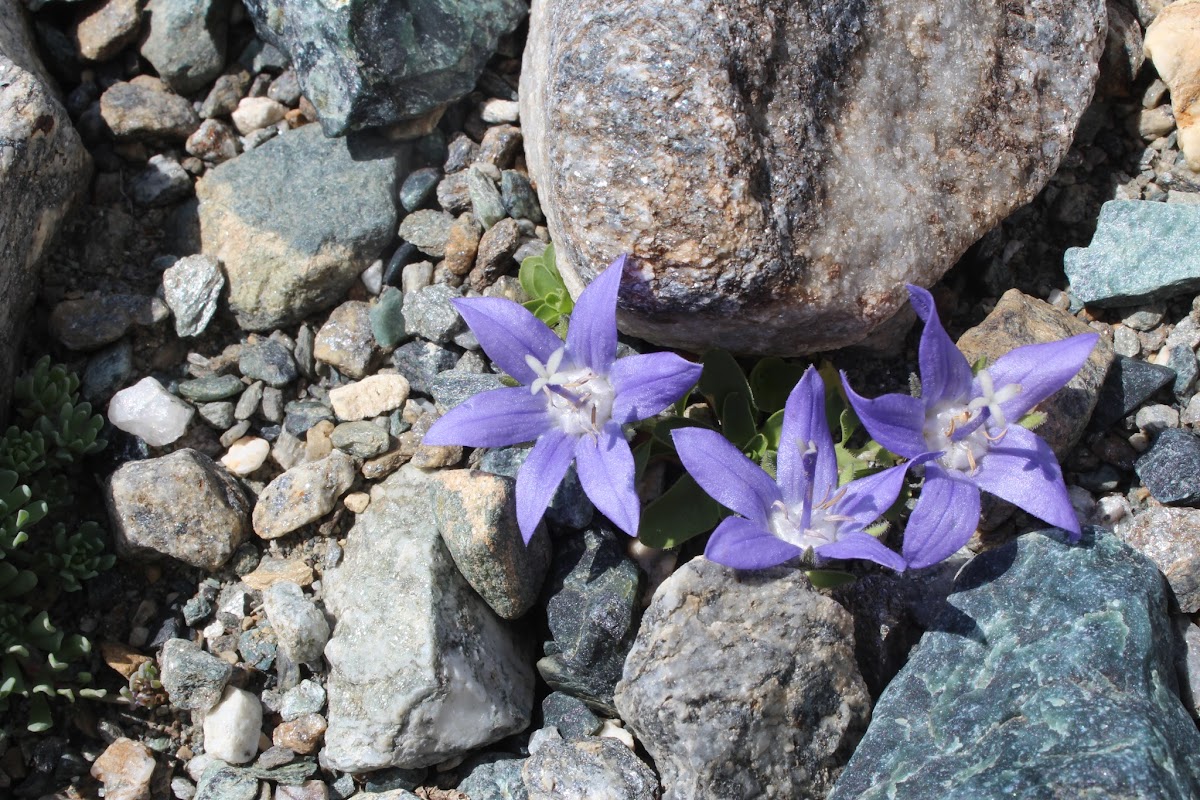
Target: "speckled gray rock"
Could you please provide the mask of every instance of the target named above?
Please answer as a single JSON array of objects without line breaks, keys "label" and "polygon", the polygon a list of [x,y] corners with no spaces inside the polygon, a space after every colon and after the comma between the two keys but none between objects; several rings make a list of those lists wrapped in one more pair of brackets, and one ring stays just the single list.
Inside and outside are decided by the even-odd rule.
[{"label": "speckled gray rock", "polygon": [[498,375],[487,373],[479,373],[453,369],[438,374],[431,382],[429,389],[440,411],[444,413],[480,393],[504,387]]},{"label": "speckled gray rock", "polygon": [[263,606],[279,646],[295,664],[319,661],[330,634],[329,625],[323,613],[296,583],[284,580],[276,582],[263,591]]},{"label": "speckled gray rock", "polygon": [[331,6],[318,0],[251,0],[245,4],[261,37],[291,56],[305,94],[315,106],[326,134],[333,136],[417,118],[470,93],[501,35],[513,31],[529,10],[523,0],[481,0],[477,2],[448,4],[435,0],[356,0]]},{"label": "speckled gray rock", "polygon": [[372,330],[369,304],[361,301],[348,301],[335,308],[317,334],[314,346],[314,355],[317,361],[327,363],[344,375],[357,379],[365,377],[377,353],[376,341]]},{"label": "speckled gray rock", "polygon": [[245,389],[245,384],[235,375],[227,374],[223,375],[212,375],[180,382],[178,386],[178,393],[184,398],[198,403],[224,400],[239,394]]},{"label": "speckled gray rock", "polygon": [[247,771],[230,766],[220,760],[213,760],[204,770],[198,782],[193,800],[255,800],[259,795],[259,780]]},{"label": "speckled gray rock", "polygon": [[179,337],[197,336],[204,331],[216,310],[221,291],[225,284],[225,279],[218,262],[209,256],[198,254],[181,259],[163,272],[163,289],[164,299],[173,314],[176,333]]},{"label": "speckled gray rock", "polygon": [[1091,422],[1092,427],[1103,430],[1132,412],[1156,392],[1176,379],[1175,371],[1169,368],[1131,358],[1116,356],[1111,364],[1108,376],[1101,388]]},{"label": "speckled gray rock", "polygon": [[1200,610],[1200,510],[1182,508],[1150,507],[1124,519],[1118,524],[1117,533],[1129,545],[1149,558],[1166,576],[1180,611],[1186,614],[1193,614]]},{"label": "speckled gray rock", "polygon": [[1097,306],[1124,306],[1155,299],[1163,299],[1200,289],[1200,206],[1133,200],[1111,200],[1102,206],[1092,242],[1085,248],[1070,248],[1064,256],[1064,267],[1071,284],[1071,294],[1085,304]]},{"label": "speckled gray rock", "polygon": [[1034,532],[977,557],[961,571],[945,611],[875,707],[870,727],[830,797],[836,800],[1033,797],[1078,797],[1137,800],[1195,797],[1200,790],[1200,735],[1180,701],[1176,682],[1174,634],[1161,578],[1152,563],[1101,528],[1087,528],[1079,545],[1067,545],[1062,531]]},{"label": "speckled gray rock", "polygon": [[551,639],[544,643],[544,657],[537,662],[538,671],[552,688],[582,699],[596,710],[609,716],[617,716],[612,696],[638,629],[640,573],[636,564],[624,552],[625,536],[597,524],[580,534],[556,539],[551,578],[547,582],[544,602]]},{"label": "speckled gray rock", "polygon": [[455,220],[453,216],[442,211],[428,210],[419,210],[406,216],[400,224],[398,231],[400,237],[416,246],[420,251],[435,258],[442,258],[445,254],[446,244]]},{"label": "speckled gray rock", "polygon": [[369,421],[362,420],[342,423],[336,426],[330,435],[330,439],[334,447],[358,458],[371,458],[386,451],[391,443],[389,432]]},{"label": "speckled gray rock", "polygon": [[238,367],[243,376],[266,384],[273,387],[283,387],[295,380],[299,371],[292,354],[285,345],[272,339],[264,339],[257,342],[245,345],[242,349],[239,358]]},{"label": "speckled gray rock", "polygon": [[459,570],[471,585],[498,615],[505,619],[517,619],[535,604],[550,564],[551,548],[544,526],[539,526],[528,544],[523,541],[516,519],[515,483],[513,479],[475,470],[440,470],[432,475],[430,481],[430,498],[441,535]]},{"label": "speckled gray rock", "polygon": [[249,504],[240,486],[226,471],[203,454],[191,449],[182,449],[163,457],[125,463],[113,474],[107,484],[106,498],[117,551],[125,558],[148,561],[168,555],[198,569],[217,570],[249,536]]},{"label": "speckled gray rock", "polygon": [[358,464],[353,457],[335,449],[329,456],[319,460],[298,465],[281,474],[262,490],[253,511],[253,529],[262,539],[273,539],[285,535],[304,525],[315,521],[332,511],[336,502],[352,485]]},{"label": "speckled gray rock", "polygon": [[407,465],[372,489],[372,501],[347,535],[343,563],[325,574],[325,603],[336,621],[333,637],[324,651],[331,668],[327,685],[329,726],[322,760],[333,768],[353,773],[393,766],[413,768],[441,762],[526,728],[533,702],[533,676],[526,647],[512,630],[491,611],[459,573],[436,528],[423,473]]},{"label": "speckled gray rock", "polygon": [[530,176],[537,185],[564,278],[573,294],[620,253],[634,253],[622,292],[622,330],[664,345],[790,354],[831,349],[862,340],[908,302],[905,281],[931,285],[981,236],[1038,193],[1068,149],[1078,120],[1090,100],[1106,32],[1105,0],[1021,0],[1007,5],[939,2],[781,3],[774,0],[691,0],[675,2],[550,0],[534,4],[521,77],[521,117]]},{"label": "speckled gray rock", "polygon": [[421,340],[408,342],[397,349],[393,354],[392,360],[397,370],[409,380],[411,392],[430,395],[433,379],[440,373],[454,368],[460,356],[459,351],[431,342]]},{"label": "speckled gray rock", "polygon": [[190,195],[192,188],[192,179],[186,170],[175,160],[160,154],[156,154],[150,158],[145,168],[132,178],[130,185],[130,194],[135,203],[148,207],[161,207],[177,203]]},{"label": "speckled gray rock", "polygon": [[264,330],[291,324],[338,301],[393,236],[396,220],[394,185],[398,168],[394,151],[351,147],[344,139],[326,139],[316,126],[305,126],[282,134],[251,151],[210,170],[196,185],[203,252],[223,262],[229,285],[229,305],[243,329]]},{"label": "speckled gray rock", "polygon": [[222,72],[225,60],[229,5],[228,0],[204,0],[198,3],[187,0],[149,0],[145,9],[146,33],[140,47],[141,55],[149,61],[163,81],[174,90],[182,94],[190,94],[208,85]]},{"label": "speckled gray rock", "polygon": [[52,334],[69,349],[84,351],[93,350],[118,340],[134,325],[149,326],[167,317],[168,307],[156,297],[127,294],[108,294],[80,299],[64,300],[56,305],[50,316],[49,323]]},{"label": "speckled gray rock", "polygon": [[439,344],[446,344],[452,341],[456,335],[466,329],[466,325],[450,301],[461,296],[459,291],[444,284],[436,284],[405,295],[402,310],[407,332]]},{"label": "speckled gray rock", "polygon": [[219,701],[232,673],[232,667],[227,661],[205,652],[196,643],[185,639],[173,638],[165,642],[159,656],[160,677],[173,707],[188,710],[207,711]]},{"label": "speckled gray rock", "polygon": [[525,759],[512,756],[496,755],[488,755],[467,762],[462,768],[467,774],[456,787],[473,800],[529,800],[521,775]]},{"label": "speckled gray rock", "polygon": [[[523,781],[530,800],[657,800],[660,796],[658,781],[653,771],[627,747],[613,738],[589,737],[575,742],[547,741],[526,760],[522,770]],[[713,798],[717,796],[707,793],[696,797]]]},{"label": "speckled gray rock", "polygon": [[552,692],[543,699],[541,706],[544,726],[556,728],[562,737],[569,741],[593,735],[600,729],[602,722],[582,700],[562,692]]},{"label": "speckled gray rock", "polygon": [[184,142],[199,126],[200,120],[186,99],[170,92],[141,83],[118,82],[109,87],[100,98],[100,115],[117,140]]},{"label": "speckled gray rock", "polygon": [[41,258],[54,239],[61,222],[88,186],[92,162],[55,91],[53,82],[41,64],[20,4],[14,0],[0,0],[0,82],[0,168],[0,196],[11,200],[0,204],[0,341],[6,344],[0,348],[0,426],[7,417],[15,359],[19,356],[24,317],[37,289]]},{"label": "speckled gray rock", "polygon": [[659,587],[646,614],[615,694],[620,715],[653,757],[663,781],[665,800],[704,796],[713,800],[765,796],[820,797],[828,791],[867,725],[871,701],[853,658],[853,619],[836,603],[813,590],[803,572],[787,568],[742,573],[698,557],[684,565]]},{"label": "speckled gray rock", "polygon": [[1162,504],[1172,506],[1200,506],[1200,438],[1187,430],[1172,428],[1161,432],[1154,441],[1149,450],[1140,457],[1135,464],[1136,473],[1153,497]]}]

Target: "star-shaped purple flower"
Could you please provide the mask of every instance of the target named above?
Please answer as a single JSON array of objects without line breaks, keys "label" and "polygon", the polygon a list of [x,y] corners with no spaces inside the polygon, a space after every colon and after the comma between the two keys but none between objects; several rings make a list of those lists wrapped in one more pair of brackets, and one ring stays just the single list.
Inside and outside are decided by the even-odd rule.
[{"label": "star-shaped purple flower", "polygon": [[903,572],[905,560],[864,530],[894,503],[903,485],[906,466],[893,467],[839,487],[836,456],[825,413],[823,380],[811,366],[786,400],[777,459],[777,481],[714,430],[684,427],[671,432],[681,461],[696,482],[717,501],[742,516],[725,518],[711,535],[704,555],[709,559],[738,569],[758,569],[777,565],[812,551],[818,559],[866,559]]},{"label": "star-shaped purple flower", "polygon": [[982,489],[1077,537],[1081,533],[1054,453],[1040,437],[1015,423],[1068,382],[1081,369],[1099,337],[1095,334],[1080,334],[1059,342],[1028,345],[1012,350],[976,375],[942,327],[930,292],[910,284],[911,303],[925,324],[920,343],[919,360],[921,398],[892,393],[871,400],[856,395],[842,375],[847,395],[864,426],[876,441],[901,457],[916,458],[933,453],[937,457],[925,464],[925,484],[905,530],[903,554],[909,568],[925,567],[945,559],[966,544],[978,523]]},{"label": "star-shaped purple flower", "polygon": [[516,492],[518,525],[528,543],[570,464],[575,461],[584,492],[599,510],[628,535],[637,536],[641,507],[634,488],[634,459],[621,426],[655,415],[682,397],[698,380],[702,367],[669,352],[635,355],[617,360],[616,304],[626,256],[619,257],[582,292],[571,314],[566,344],[547,326],[519,304],[503,298],[458,299],[453,302],[493,362],[523,385],[480,393],[447,412],[424,436],[424,444],[497,447],[537,440],[518,474]]}]

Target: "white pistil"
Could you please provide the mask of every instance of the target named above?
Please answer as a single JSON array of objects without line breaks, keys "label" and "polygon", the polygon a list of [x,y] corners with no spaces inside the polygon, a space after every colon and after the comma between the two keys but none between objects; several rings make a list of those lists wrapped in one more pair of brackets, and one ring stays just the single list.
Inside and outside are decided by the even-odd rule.
[{"label": "white pistil", "polygon": [[[981,395],[965,403],[943,403],[931,409],[927,416],[924,431],[927,446],[932,450],[940,450],[944,453],[937,461],[948,469],[972,475],[978,470],[980,461],[994,444],[1003,439],[1009,424],[1003,412],[1002,404],[1017,396],[1023,388],[1018,384],[1008,384],[996,390],[989,373],[985,369],[978,374]],[[981,422],[978,415],[986,408],[989,416]],[[965,436],[958,431],[969,428]]]},{"label": "white pistil", "polygon": [[529,386],[532,395],[544,394],[549,411],[560,429],[571,435],[597,434],[611,418],[615,392],[607,376],[598,375],[590,369],[575,367],[565,357],[565,346],[553,352],[544,365],[531,355],[526,355],[525,361],[537,377]]},{"label": "white pistil", "polygon": [[565,353],[565,347],[560,347],[551,354],[545,365],[540,362],[531,354],[525,354],[525,362],[537,377],[530,386],[531,394],[538,394],[549,385],[562,385],[562,377],[558,370],[562,363]]}]

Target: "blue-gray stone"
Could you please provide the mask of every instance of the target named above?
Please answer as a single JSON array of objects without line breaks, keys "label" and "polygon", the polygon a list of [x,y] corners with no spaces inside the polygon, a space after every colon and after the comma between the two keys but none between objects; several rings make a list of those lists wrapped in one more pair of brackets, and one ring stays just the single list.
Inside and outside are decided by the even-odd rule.
[{"label": "blue-gray stone", "polygon": [[95,353],[89,360],[82,376],[81,393],[86,400],[94,404],[106,401],[129,380],[133,373],[133,359],[132,346],[127,339],[123,339]]},{"label": "blue-gray stone", "polygon": [[334,4],[316,0],[250,0],[245,4],[260,36],[291,56],[306,97],[312,101],[327,135],[334,136],[361,129],[385,126],[422,116],[444,104],[465,96],[473,89],[500,36],[513,31],[529,11],[525,0],[478,0],[469,3],[434,0],[355,0]]},{"label": "blue-gray stone", "polygon": [[198,415],[217,431],[226,431],[237,423],[238,419],[235,415],[235,407],[233,403],[227,401],[203,403],[197,406]]},{"label": "blue-gray stone", "polygon": [[[565,798],[605,798],[609,800],[657,800],[661,795],[657,775],[629,749],[615,739],[604,737],[590,737],[571,742],[556,738],[549,738],[529,756],[523,767],[523,777],[530,800],[561,800]],[[706,794],[708,798],[721,796]]]},{"label": "blue-gray stone", "polygon": [[244,663],[249,667],[260,672],[267,672],[274,663],[277,650],[277,644],[273,629],[269,624],[264,623],[241,633],[238,639],[238,651]]},{"label": "blue-gray stone", "polygon": [[1108,373],[1101,387],[1090,425],[1096,429],[1103,430],[1131,413],[1158,391],[1175,380],[1177,374],[1170,368],[1119,355],[1114,357]]},{"label": "blue-gray stone", "polygon": [[228,765],[221,761],[215,761],[206,767],[197,786],[193,800],[256,800],[259,794],[259,782],[257,778],[245,771]]},{"label": "blue-gray stone", "polygon": [[1174,395],[1182,402],[1186,402],[1191,395],[1200,369],[1195,352],[1185,345],[1173,345],[1168,348],[1168,361],[1167,366],[1175,371],[1175,380],[1173,386]]},{"label": "blue-gray stone", "polygon": [[218,702],[232,674],[232,666],[224,660],[202,650],[189,639],[171,639],[164,643],[159,659],[162,682],[174,707],[187,710],[206,711]]},{"label": "blue-gray stone", "polygon": [[1126,306],[1157,299],[1164,299],[1200,289],[1200,206],[1133,200],[1114,200],[1105,203],[1100,212],[1096,232],[1089,247],[1068,249],[1064,258],[1065,271],[1070,282],[1071,294],[1087,305],[1102,306]]},{"label": "blue-gray stone", "polygon": [[[595,508],[584,492],[574,465],[571,465],[555,493],[547,510],[547,519],[553,524],[568,528],[581,529],[590,524]],[[480,470],[514,478],[530,452],[530,445],[489,449],[480,461]]]},{"label": "blue-gray stone", "polygon": [[467,185],[473,213],[476,218],[486,231],[507,215],[501,194],[492,180],[477,168],[470,168],[467,174]]},{"label": "blue-gray stone", "polygon": [[246,345],[242,349],[239,359],[239,369],[242,375],[253,380],[260,380],[269,386],[278,388],[286,386],[297,378],[298,374],[297,366],[290,350],[279,342],[272,339],[263,339],[255,343]]},{"label": "blue-gray stone", "polygon": [[393,362],[398,371],[408,379],[411,393],[430,395],[433,380],[440,373],[455,368],[460,356],[459,351],[432,342],[424,341],[414,341],[403,345],[393,353]]},{"label": "blue-gray stone", "polygon": [[1164,505],[1173,506],[1200,506],[1200,438],[1184,429],[1168,428],[1160,433],[1148,451],[1135,462],[1135,470],[1144,485],[1155,499]]},{"label": "blue-gray stone", "polygon": [[442,211],[427,209],[413,212],[406,216],[400,223],[398,234],[403,240],[414,245],[422,252],[436,259],[444,257],[447,243],[455,218],[451,215]]},{"label": "blue-gray stone", "polygon": [[522,770],[526,759],[504,754],[490,754],[468,761],[461,769],[467,773],[456,788],[473,800],[527,800],[528,796],[522,778]]},{"label": "blue-gray stone", "polygon": [[286,431],[294,436],[303,437],[311,427],[322,421],[335,421],[336,418],[330,407],[316,400],[301,400],[288,403],[285,407],[285,417],[283,426]]},{"label": "blue-gray stone", "polygon": [[435,284],[417,291],[406,294],[403,303],[403,315],[405,319],[407,332],[427,340],[442,344],[450,343],[455,336],[466,328],[465,323],[451,302],[462,295],[458,290],[443,284]]},{"label": "blue-gray stone", "polygon": [[976,557],[963,569],[941,615],[876,705],[869,729],[835,787],[830,800],[901,800],[1021,798],[1176,799],[1200,797],[1200,735],[1180,701],[1174,663],[1176,644],[1162,579],[1155,565],[1104,529],[1087,527],[1078,545],[1068,544],[1066,532],[1053,530],[1030,534]]},{"label": "blue-gray stone", "polygon": [[178,391],[181,396],[194,402],[205,403],[227,399],[241,393],[246,387],[236,375],[213,375],[182,382],[178,384]]},{"label": "blue-gray stone", "polygon": [[400,790],[411,791],[421,784],[425,779],[427,772],[425,768],[408,769],[392,767],[367,773],[364,789],[368,792],[386,792]]},{"label": "blue-gray stone", "polygon": [[498,375],[467,372],[452,369],[438,374],[431,382],[430,392],[440,410],[444,413],[477,394],[504,387]]},{"label": "blue-gray stone", "polygon": [[582,700],[562,692],[551,692],[544,698],[541,706],[544,725],[557,728],[561,735],[568,741],[591,736],[601,727],[602,722],[588,707]]},{"label": "blue-gray stone", "polygon": [[149,0],[143,17],[146,30],[140,48],[141,55],[149,61],[162,80],[175,92],[186,95],[205,87],[219,76],[225,64],[229,7],[229,0]]},{"label": "blue-gray stone", "polygon": [[401,186],[399,193],[400,202],[405,211],[412,212],[422,208],[433,198],[438,184],[441,178],[441,171],[434,167],[425,167],[411,172]]},{"label": "blue-gray stone", "polygon": [[544,219],[537,196],[527,176],[523,173],[513,170],[504,170],[501,174],[501,193],[504,207],[510,217],[517,219],[526,219],[536,223],[542,223]]},{"label": "blue-gray stone", "polygon": [[617,717],[613,694],[638,629],[640,574],[637,566],[624,552],[625,538],[606,527],[594,526],[581,534],[556,540],[552,570],[545,593],[548,626],[552,639],[544,643],[544,657],[538,661],[537,667],[544,680],[554,689],[579,698],[594,709],[611,717]]},{"label": "blue-gray stone", "polygon": [[372,333],[379,346],[385,348],[392,348],[411,337],[406,331],[405,320],[402,311],[404,296],[402,291],[388,284],[383,290],[377,302],[370,307],[369,316]]}]

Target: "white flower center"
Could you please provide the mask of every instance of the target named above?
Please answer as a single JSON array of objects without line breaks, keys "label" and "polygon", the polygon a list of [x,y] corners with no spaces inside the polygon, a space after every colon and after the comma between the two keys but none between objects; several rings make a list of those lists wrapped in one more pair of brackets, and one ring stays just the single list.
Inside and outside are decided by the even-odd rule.
[{"label": "white flower center", "polygon": [[805,503],[800,503],[790,506],[781,501],[776,501],[772,508],[768,521],[770,532],[778,538],[803,550],[814,548],[837,541],[840,524],[847,519],[833,514],[823,505],[812,508],[808,520],[805,520]]},{"label": "white flower center", "polygon": [[[928,449],[945,451],[937,462],[948,469],[973,475],[978,468],[979,463],[993,445],[1003,438],[1009,423],[1000,406],[1021,392],[1020,384],[1008,384],[996,391],[988,370],[983,370],[977,375],[982,395],[968,402],[944,402],[935,406],[927,415],[923,431]],[[985,407],[989,413],[988,418],[981,423],[979,417]],[[970,429],[964,436],[962,431]]]},{"label": "white flower center", "polygon": [[615,391],[607,376],[598,375],[590,369],[564,365],[565,348],[559,348],[548,359],[544,365],[531,355],[526,355],[526,362],[537,377],[530,387],[531,394],[543,394],[547,402],[547,407],[559,429],[570,435],[597,433],[611,418]]}]

